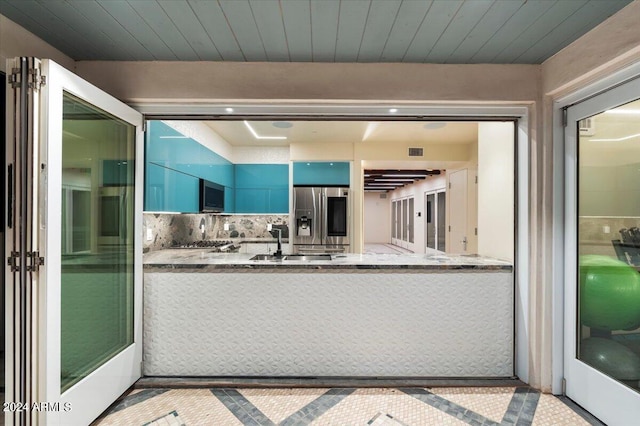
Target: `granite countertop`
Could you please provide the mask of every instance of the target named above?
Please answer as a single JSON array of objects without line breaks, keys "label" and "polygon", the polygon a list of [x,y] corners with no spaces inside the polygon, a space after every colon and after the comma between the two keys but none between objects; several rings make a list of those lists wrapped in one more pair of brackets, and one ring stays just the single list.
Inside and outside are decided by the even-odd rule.
[{"label": "granite countertop", "polygon": [[378,270],[413,270],[458,271],[462,270],[475,271],[481,270],[494,271],[511,271],[513,268],[511,263],[487,257],[472,255],[449,255],[403,254],[340,254],[332,255],[332,260],[310,261],[265,260],[257,261],[249,260],[255,254],[227,253],[215,253],[207,249],[165,249],[144,254],[144,271],[149,272],[163,272],[194,270],[201,272],[215,271],[219,272],[223,271],[284,270],[302,270],[306,269],[319,270],[371,269]]}]

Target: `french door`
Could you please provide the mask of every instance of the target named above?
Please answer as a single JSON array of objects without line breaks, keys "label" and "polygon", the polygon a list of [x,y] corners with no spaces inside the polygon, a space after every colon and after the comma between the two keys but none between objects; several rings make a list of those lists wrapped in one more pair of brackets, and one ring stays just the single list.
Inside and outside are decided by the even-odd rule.
[{"label": "french door", "polygon": [[640,79],[636,79],[568,108],[565,133],[565,204],[565,316],[564,367],[567,395],[608,425],[637,425],[640,418],[640,158]]},{"label": "french door", "polygon": [[412,249],[414,242],[414,197],[408,197],[392,201],[392,244],[408,249]]},{"label": "french door", "polygon": [[425,193],[425,210],[426,214],[425,221],[425,250],[427,253],[431,250],[446,251],[445,245],[446,235],[446,190],[442,189],[437,191],[432,191]]},{"label": "french door", "polygon": [[[8,91],[8,122],[13,139],[7,143],[8,186],[7,253],[12,253],[6,271],[8,293],[7,304],[10,333],[7,337],[7,401],[26,406],[25,410],[6,414],[6,424],[82,425],[90,423],[141,376],[142,252],[141,248],[142,202],[142,115],[53,62],[31,58],[9,60],[7,69],[13,70]],[[108,190],[120,195],[106,204],[102,193]],[[119,234],[106,245],[104,237],[106,231]],[[104,223],[118,223],[113,229],[105,230]],[[135,208],[125,205],[127,200],[134,200]]]}]

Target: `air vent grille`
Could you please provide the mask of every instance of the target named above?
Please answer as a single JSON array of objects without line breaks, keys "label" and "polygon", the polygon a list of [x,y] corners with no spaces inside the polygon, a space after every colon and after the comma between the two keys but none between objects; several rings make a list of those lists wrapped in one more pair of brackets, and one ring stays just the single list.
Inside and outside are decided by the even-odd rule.
[{"label": "air vent grille", "polygon": [[387,194],[385,193],[381,193],[380,195],[380,199],[385,199],[387,198]]},{"label": "air vent grille", "polygon": [[413,157],[421,157],[424,155],[423,148],[409,148],[408,151],[408,156]]}]

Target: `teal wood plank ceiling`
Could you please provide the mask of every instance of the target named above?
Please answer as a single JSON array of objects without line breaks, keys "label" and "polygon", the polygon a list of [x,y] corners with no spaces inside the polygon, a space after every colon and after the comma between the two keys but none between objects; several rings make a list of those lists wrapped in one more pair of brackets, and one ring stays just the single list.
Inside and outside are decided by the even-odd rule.
[{"label": "teal wood plank ceiling", "polygon": [[508,63],[539,64],[629,4],[633,0],[0,0],[0,13],[32,32],[76,60],[263,61],[292,62],[367,62],[457,63]]}]

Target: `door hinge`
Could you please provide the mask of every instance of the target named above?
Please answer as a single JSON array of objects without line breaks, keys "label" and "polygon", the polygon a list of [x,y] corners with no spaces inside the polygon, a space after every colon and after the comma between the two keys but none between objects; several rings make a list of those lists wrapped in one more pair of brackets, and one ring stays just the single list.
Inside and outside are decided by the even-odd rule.
[{"label": "door hinge", "polygon": [[478,229],[476,228],[474,228],[474,233],[477,237],[478,233]]},{"label": "door hinge", "polygon": [[26,255],[31,259],[31,265],[27,265],[27,271],[34,272],[38,272],[40,266],[44,265],[44,257],[40,257],[38,251],[33,251],[35,252],[30,252]]},{"label": "door hinge", "polygon": [[[41,75],[39,68],[33,68],[29,70],[29,76],[28,87],[36,91],[46,84],[46,76]],[[12,68],[11,73],[8,78],[8,84],[14,89],[19,88],[22,82],[20,76],[21,74],[20,68]]]},{"label": "door hinge", "polygon": [[566,107],[562,109],[562,123],[563,127],[567,127],[568,123],[568,110]]},{"label": "door hinge", "polygon": [[46,85],[46,76],[41,75],[40,70],[39,68],[33,68],[29,70],[30,75],[29,88],[34,89],[35,91],[39,90],[42,86]]},{"label": "door hinge", "polygon": [[15,251],[12,251],[10,256],[7,259],[7,264],[10,268],[11,272],[19,272],[20,270],[19,261],[18,263],[19,256],[19,252]]},{"label": "door hinge", "polygon": [[451,188],[451,182],[449,182],[448,187],[450,190]]},{"label": "door hinge", "polygon": [[475,184],[479,183],[478,182],[478,176],[475,176]]},{"label": "door hinge", "polygon": [[18,68],[12,68],[11,73],[8,77],[8,84],[14,89],[19,87],[21,82],[20,79],[20,69]]},{"label": "door hinge", "polygon": [[450,224],[448,227],[448,231],[451,232],[451,227]]},{"label": "door hinge", "polygon": [[562,395],[565,396],[566,396],[566,378],[562,378],[562,384],[561,382],[562,391]]}]

